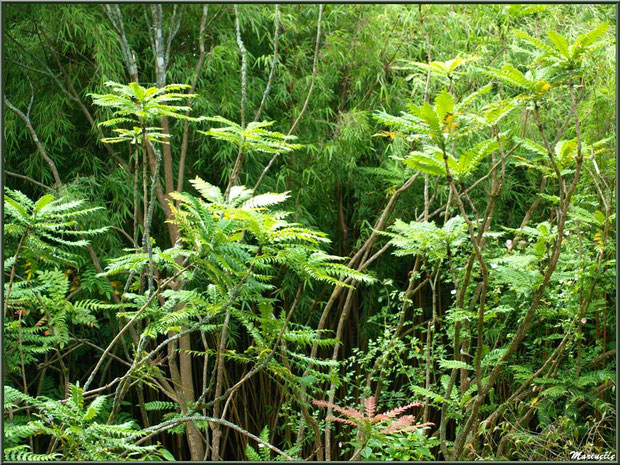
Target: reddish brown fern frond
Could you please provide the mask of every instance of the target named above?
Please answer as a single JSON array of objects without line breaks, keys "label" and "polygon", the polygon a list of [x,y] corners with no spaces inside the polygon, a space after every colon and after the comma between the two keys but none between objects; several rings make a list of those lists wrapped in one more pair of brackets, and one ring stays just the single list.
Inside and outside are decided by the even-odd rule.
[{"label": "reddish brown fern frond", "polygon": [[355,422],[350,420],[332,416],[325,417],[327,421],[338,422],[346,424],[348,424],[355,427],[359,427],[359,424],[355,423]]},{"label": "reddish brown fern frond", "polygon": [[435,426],[435,424],[431,422],[426,422],[428,423],[417,424],[419,425],[413,425],[403,428],[397,432],[407,432],[422,428],[429,426]]},{"label": "reddish brown fern frond", "polygon": [[390,418],[385,415],[386,414],[376,414],[371,420],[371,422],[372,424],[379,423]]},{"label": "reddish brown fern frond", "polygon": [[426,423],[415,425],[410,425],[415,419],[415,417],[407,415],[400,418],[391,424],[387,427],[380,431],[383,434],[392,434],[412,431],[416,429],[422,428],[428,426],[434,426],[434,423]]},{"label": "reddish brown fern frond", "polygon": [[390,411],[384,413],[383,415],[388,418],[394,418],[398,416],[404,412],[408,409],[414,407],[419,406],[422,404],[419,402],[415,402],[404,406],[396,408]]},{"label": "reddish brown fern frond", "polygon": [[349,417],[359,419],[365,419],[364,415],[360,411],[350,407],[346,408],[342,408],[338,406],[334,406],[333,409],[338,412]]},{"label": "reddish brown fern frond", "polygon": [[329,415],[326,420],[330,421],[337,422],[361,428],[364,423],[377,424],[389,420],[395,420],[383,429],[379,433],[386,434],[391,434],[409,431],[427,426],[433,425],[433,423],[427,423],[416,425],[411,424],[415,421],[415,416],[411,415],[399,416],[408,409],[414,407],[422,405],[418,402],[411,403],[407,405],[399,407],[385,413],[375,415],[376,409],[376,401],[373,395],[364,400],[365,414],[351,407],[344,408],[334,404],[335,403],[319,400],[313,400],[311,404],[321,407],[329,408],[346,416],[348,418],[341,418]]},{"label": "reddish brown fern frond", "polygon": [[381,431],[381,433],[386,434],[393,433],[403,428],[411,425],[415,420],[415,416],[411,415],[404,415],[393,422],[388,426]]},{"label": "reddish brown fern frond", "polygon": [[365,401],[365,405],[366,413],[367,417],[371,417],[371,418],[375,416],[376,404],[374,396],[369,396]]},{"label": "reddish brown fern frond", "polygon": [[332,410],[335,406],[333,403],[325,401],[319,400],[313,400],[311,403],[316,406],[328,408],[332,408]]},{"label": "reddish brown fern frond", "polygon": [[319,400],[313,400],[312,403],[313,404],[320,407],[330,408],[349,417],[359,419],[364,419],[364,415],[359,411],[355,409],[351,408],[343,408],[336,405],[330,402],[323,401]]}]

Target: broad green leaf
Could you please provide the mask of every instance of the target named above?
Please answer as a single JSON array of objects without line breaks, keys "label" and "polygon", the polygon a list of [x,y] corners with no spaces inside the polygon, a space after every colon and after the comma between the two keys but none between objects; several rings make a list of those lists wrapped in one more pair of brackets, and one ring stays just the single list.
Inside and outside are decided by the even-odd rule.
[{"label": "broad green leaf", "polygon": [[596,27],[592,30],[579,36],[575,42],[573,46],[587,47],[591,46],[600,39],[604,37],[610,27],[607,22],[603,22]]},{"label": "broad green leaf", "polygon": [[171,461],[176,461],[176,459],[171,452],[170,453],[167,449],[163,448],[160,447],[158,450],[159,452],[166,460]]},{"label": "broad green leaf", "polygon": [[54,200],[54,197],[50,194],[48,194],[43,196],[35,203],[34,207],[34,211],[37,212],[41,211],[44,207]]},{"label": "broad green leaf", "polygon": [[145,94],[145,89],[137,83],[132,81],[129,85],[133,91],[134,94],[138,101],[140,101],[144,100]]},{"label": "broad green leaf", "polygon": [[555,47],[561,55],[568,59],[571,58],[569,51],[569,46],[565,38],[556,32],[551,30],[546,33],[551,42]]},{"label": "broad green leaf", "polygon": [[435,100],[435,106],[437,115],[439,120],[443,122],[448,114],[452,114],[454,111],[454,101],[451,95],[445,89],[439,94],[438,94]]},{"label": "broad green leaf", "polygon": [[428,125],[429,129],[429,136],[437,141],[441,146],[444,142],[441,122],[439,119],[437,114],[431,105],[426,103],[421,107],[419,109],[419,115],[422,120]]}]

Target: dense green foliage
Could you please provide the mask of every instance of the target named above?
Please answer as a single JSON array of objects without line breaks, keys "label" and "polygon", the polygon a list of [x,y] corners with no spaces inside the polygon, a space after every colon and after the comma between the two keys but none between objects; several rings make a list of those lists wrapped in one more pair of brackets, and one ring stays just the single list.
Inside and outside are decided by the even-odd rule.
[{"label": "dense green foliage", "polygon": [[9,460],[492,460],[568,460],[570,451],[615,452],[616,346],[615,43],[613,6],[523,5],[3,5],[5,61],[4,73],[4,459]]}]

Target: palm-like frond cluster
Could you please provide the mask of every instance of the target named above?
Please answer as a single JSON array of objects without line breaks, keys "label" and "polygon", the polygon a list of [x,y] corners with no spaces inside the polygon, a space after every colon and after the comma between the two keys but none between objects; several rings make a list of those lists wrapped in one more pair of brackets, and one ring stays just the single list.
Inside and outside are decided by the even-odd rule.
[{"label": "palm-like frond cluster", "polygon": [[[218,269],[224,273],[243,274],[246,262],[254,265],[258,271],[277,264],[284,265],[301,276],[342,285],[341,277],[349,277],[365,282],[372,282],[372,278],[349,268],[339,262],[343,258],[327,254],[318,248],[319,244],[329,242],[325,234],[285,220],[290,212],[273,211],[269,208],[287,200],[288,194],[265,193],[254,196],[251,190],[241,186],[233,186],[226,201],[220,189],[198,178],[191,182],[201,194],[202,200],[187,193],[174,193],[170,196],[178,202],[178,206],[170,205],[176,217],[175,224],[181,229],[183,246],[212,261],[209,269]],[[218,279],[213,274],[210,279]]]},{"label": "palm-like frond cluster", "polygon": [[274,121],[251,122],[244,127],[221,116],[215,116],[213,117],[205,117],[204,120],[223,124],[226,126],[211,128],[206,131],[198,131],[201,133],[212,137],[219,140],[223,140],[231,143],[243,150],[270,153],[288,152],[302,148],[302,145],[293,143],[297,136],[285,135],[279,132],[273,131],[266,129],[274,124]]},{"label": "palm-like frond cluster", "polygon": [[198,120],[186,114],[191,107],[170,103],[191,99],[197,95],[193,94],[176,92],[189,88],[189,85],[181,84],[171,84],[161,88],[155,87],[146,88],[135,82],[125,85],[110,81],[104,84],[112,89],[112,94],[89,94],[93,99],[94,104],[103,107],[113,108],[113,118],[100,122],[98,126],[109,127],[114,127],[120,124],[130,124],[131,128],[116,128],[112,130],[119,135],[112,137],[107,137],[100,139],[106,143],[116,143],[127,141],[133,144],[141,144],[143,136],[152,142],[160,142],[167,143],[169,135],[165,134],[161,127],[150,127],[149,124],[161,117],[169,117],[177,119]]}]

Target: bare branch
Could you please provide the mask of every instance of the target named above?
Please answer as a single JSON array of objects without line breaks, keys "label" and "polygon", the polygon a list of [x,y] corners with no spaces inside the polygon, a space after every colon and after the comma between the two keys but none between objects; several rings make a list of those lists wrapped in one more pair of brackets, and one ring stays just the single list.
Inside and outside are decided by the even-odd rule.
[{"label": "bare branch", "polygon": [[244,129],[245,125],[245,106],[247,98],[247,51],[243,42],[241,35],[240,23],[239,18],[238,5],[234,4],[235,15],[236,37],[241,56],[241,90],[240,113],[240,124]]},{"label": "bare branch", "polygon": [[[172,428],[184,422],[205,421],[228,427],[252,439],[280,455],[290,461],[294,461],[295,459],[281,450],[235,424],[225,420],[206,416],[191,415],[185,417],[169,420],[142,431],[150,433],[145,436],[137,440],[135,444],[138,445],[157,434]],[[123,456],[129,453],[128,451],[120,455]]]},{"label": "bare branch", "polygon": [[165,66],[168,67],[169,63],[172,41],[179,31],[184,5],[182,4],[177,7],[177,5],[174,5],[172,19],[171,17],[169,28],[167,43],[165,54]]},{"label": "bare branch", "polygon": [[3,171],[8,175],[26,180],[42,188],[47,190],[51,190],[52,188],[31,178],[27,176],[16,173],[6,170]]},{"label": "bare branch", "polygon": [[271,65],[270,71],[267,83],[259,108],[254,118],[254,121],[257,121],[260,117],[262,113],[268,96],[270,92],[275,71],[278,60],[278,50],[279,28],[279,6],[277,3],[275,6],[275,16],[274,23],[275,21],[274,42],[274,52],[272,60]]},{"label": "bare branch", "polygon": [[[203,5],[202,13],[199,32],[199,58],[195,68],[194,74],[189,92],[190,94],[194,94],[196,89],[197,84],[206,56],[205,43],[206,21],[208,13],[208,5]],[[183,120],[183,132],[177,179],[177,186],[176,190],[180,192],[183,190],[185,163],[187,153],[189,137],[189,120]],[[189,99],[188,106],[191,105],[193,99]],[[218,11],[215,16],[220,12]]]},{"label": "bare branch", "polygon": [[129,44],[125,31],[121,12],[118,4],[104,4],[102,6],[105,12],[118,34],[124,63],[131,80],[138,83],[138,74],[135,56]]},{"label": "bare branch", "polygon": [[35,130],[32,125],[29,115],[25,114],[13,105],[5,95],[4,101],[11,111],[13,111],[19,118],[23,120],[39,152],[51,169],[56,185],[58,186],[62,184],[57,168],[54,162],[45,150],[40,141]]},{"label": "bare branch", "polygon": [[[235,3],[234,7],[235,13],[236,37],[241,56],[241,89],[240,112],[240,124],[242,128],[245,128],[245,108],[247,96],[247,51],[244,45],[241,35],[238,7]],[[225,197],[228,197],[229,191],[236,183],[244,160],[245,152],[242,144],[239,149],[227,187],[225,193]]]},{"label": "bare branch", "polygon": [[[315,85],[318,66],[318,59],[320,40],[323,9],[324,5],[322,3],[319,7],[319,12],[317,24],[317,32],[316,36],[311,81],[305,101],[299,114],[287,134],[289,136],[293,133],[306,110]],[[280,154],[279,152],[273,155],[273,156],[261,174],[254,187],[254,191],[256,191],[271,167]]]}]

